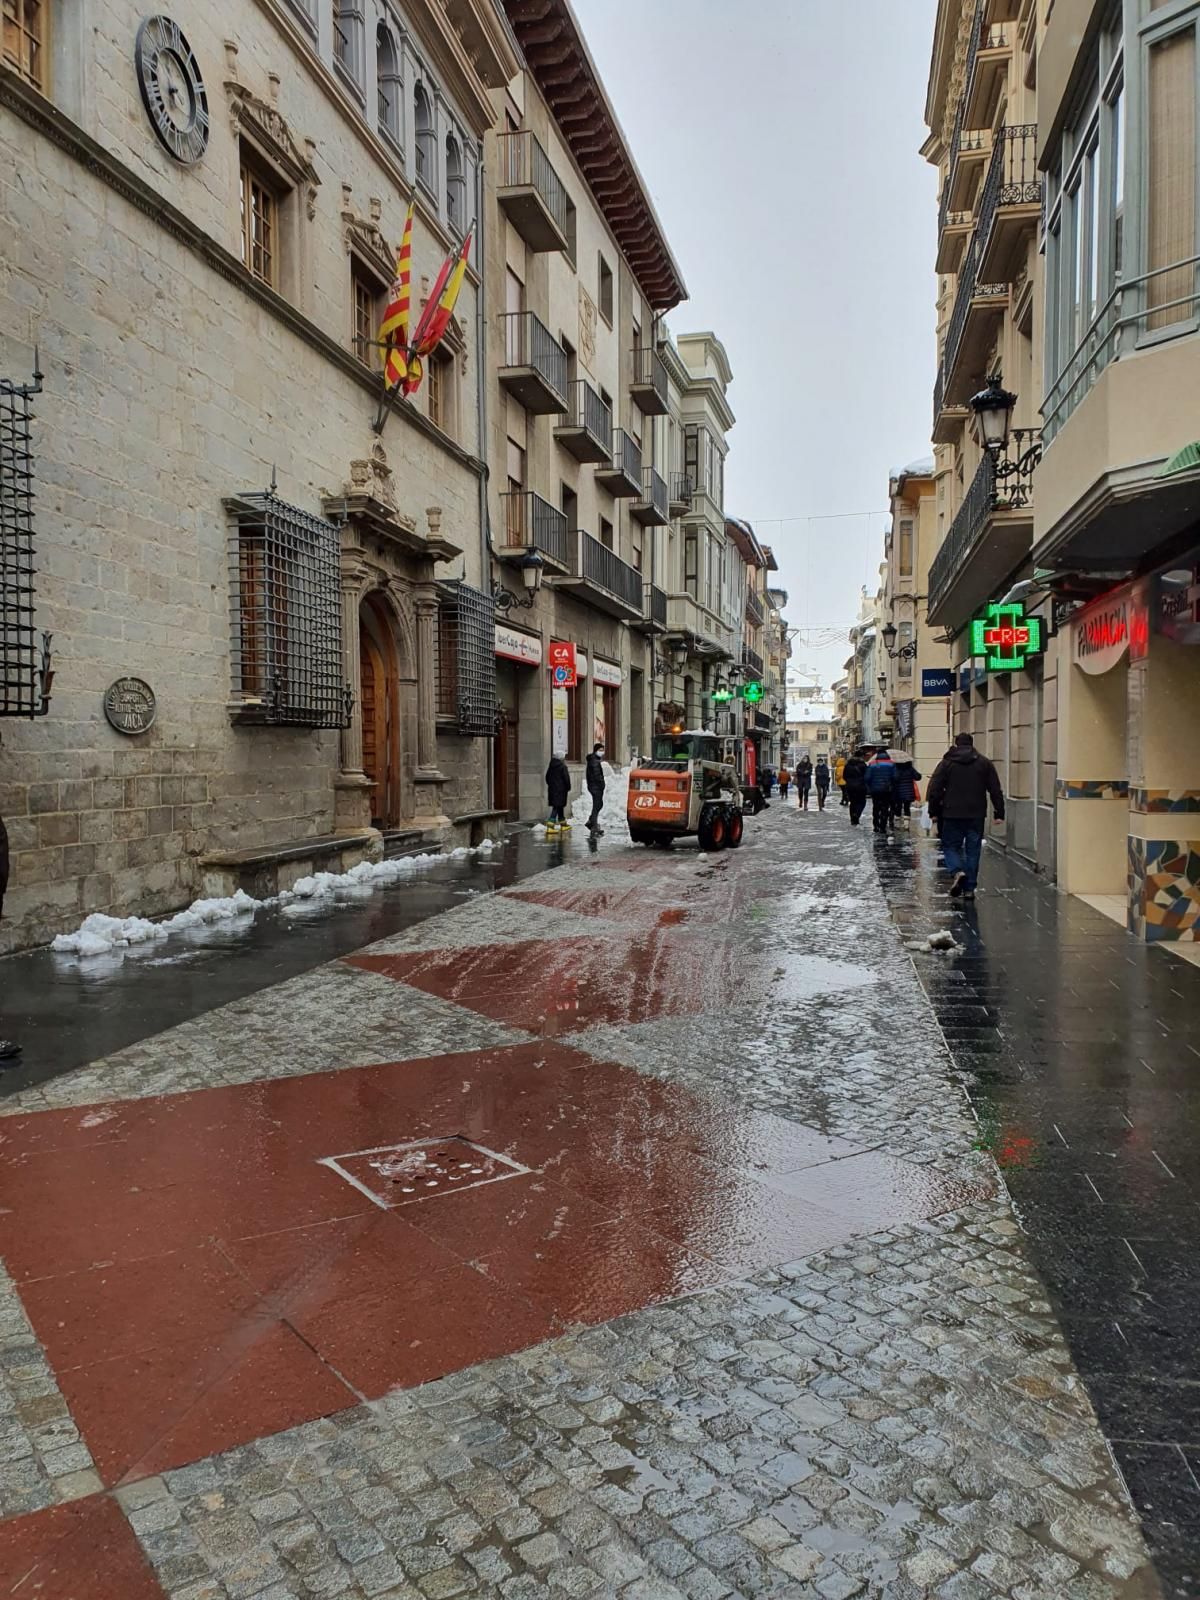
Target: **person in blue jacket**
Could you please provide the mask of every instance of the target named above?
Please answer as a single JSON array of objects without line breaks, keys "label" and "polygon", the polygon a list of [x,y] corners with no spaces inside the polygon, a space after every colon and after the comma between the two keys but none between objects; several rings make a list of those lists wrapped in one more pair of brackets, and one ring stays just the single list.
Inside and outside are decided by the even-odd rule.
[{"label": "person in blue jacket", "polygon": [[896,795],[896,768],[886,748],[879,750],[867,767],[867,791],[872,803],[873,830],[877,834],[887,836],[892,830],[893,815]]}]

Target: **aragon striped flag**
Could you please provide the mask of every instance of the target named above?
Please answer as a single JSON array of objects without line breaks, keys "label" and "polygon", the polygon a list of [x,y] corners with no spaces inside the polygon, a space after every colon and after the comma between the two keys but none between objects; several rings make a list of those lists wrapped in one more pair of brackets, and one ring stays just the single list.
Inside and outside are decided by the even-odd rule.
[{"label": "aragon striped flag", "polygon": [[411,357],[403,392],[407,395],[416,391],[423,375],[422,358],[432,352],[443,336],[451,318],[464,278],[474,229],[468,231],[458,252],[447,257],[441,268],[417,325],[411,344]]},{"label": "aragon striped flag", "polygon": [[380,327],[380,340],[386,346],[385,381],[389,388],[407,379],[409,354],[408,333],[409,321],[413,204],[409,204],[401,243],[397,253],[396,272]]}]

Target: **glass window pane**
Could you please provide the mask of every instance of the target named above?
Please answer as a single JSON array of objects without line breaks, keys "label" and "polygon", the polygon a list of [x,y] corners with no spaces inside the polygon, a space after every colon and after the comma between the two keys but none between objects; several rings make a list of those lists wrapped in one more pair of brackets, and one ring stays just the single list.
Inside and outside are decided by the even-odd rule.
[{"label": "glass window pane", "polygon": [[[1197,241],[1196,29],[1190,27],[1151,46],[1149,53],[1147,269],[1152,272],[1195,256]],[[1152,276],[1147,285],[1148,327],[1151,331],[1188,319],[1193,315],[1195,268],[1190,266]]]}]

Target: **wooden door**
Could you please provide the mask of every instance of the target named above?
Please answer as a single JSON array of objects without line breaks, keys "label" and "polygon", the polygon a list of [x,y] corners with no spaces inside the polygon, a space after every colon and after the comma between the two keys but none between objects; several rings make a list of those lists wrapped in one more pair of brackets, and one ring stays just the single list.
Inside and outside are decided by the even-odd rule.
[{"label": "wooden door", "polygon": [[385,786],[388,744],[386,722],[386,676],[381,655],[364,627],[360,632],[361,705],[363,732],[363,769],[370,782],[370,812],[373,826],[380,826],[383,813],[383,791]]},{"label": "wooden door", "polygon": [[518,722],[512,713],[501,709],[493,754],[493,772],[494,804],[497,810],[505,811],[511,820],[519,818]]}]

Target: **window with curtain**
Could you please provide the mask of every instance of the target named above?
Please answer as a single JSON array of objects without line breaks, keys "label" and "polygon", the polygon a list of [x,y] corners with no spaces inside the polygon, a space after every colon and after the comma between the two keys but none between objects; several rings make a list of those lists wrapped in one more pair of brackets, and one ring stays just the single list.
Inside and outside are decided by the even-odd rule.
[{"label": "window with curtain", "polygon": [[401,82],[399,54],[395,40],[387,24],[381,21],[377,27],[376,38],[377,116],[379,130],[392,144],[399,145],[401,138],[400,107],[401,103]]}]

